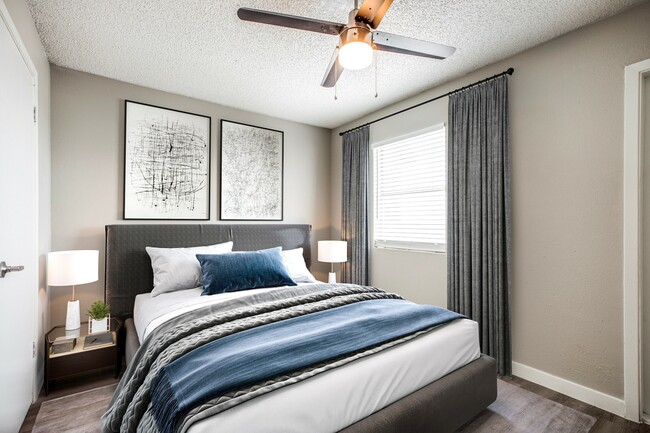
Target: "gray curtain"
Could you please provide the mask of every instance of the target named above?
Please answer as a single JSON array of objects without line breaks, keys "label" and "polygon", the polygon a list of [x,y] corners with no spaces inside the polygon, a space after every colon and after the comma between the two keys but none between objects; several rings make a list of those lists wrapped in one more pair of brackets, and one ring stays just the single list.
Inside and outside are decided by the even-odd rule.
[{"label": "gray curtain", "polygon": [[447,254],[448,276],[448,308],[464,315],[478,322],[481,350],[496,359],[499,375],[511,375],[511,217],[510,164],[507,78],[505,75],[449,96],[448,159],[448,225]]},{"label": "gray curtain", "polygon": [[343,135],[342,194],[342,223],[341,234],[342,240],[348,241],[348,261],[342,264],[342,282],[364,285],[368,285],[368,192],[369,160],[369,127],[365,126],[347,133]]}]

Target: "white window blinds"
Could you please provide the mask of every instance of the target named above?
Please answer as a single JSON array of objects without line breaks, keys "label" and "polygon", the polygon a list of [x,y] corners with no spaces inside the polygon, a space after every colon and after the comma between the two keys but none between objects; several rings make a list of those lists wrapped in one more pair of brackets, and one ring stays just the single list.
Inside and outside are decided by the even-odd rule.
[{"label": "white window blinds", "polygon": [[444,124],[376,146],[373,150],[374,156],[374,246],[379,247],[445,252],[446,240],[446,144]]}]

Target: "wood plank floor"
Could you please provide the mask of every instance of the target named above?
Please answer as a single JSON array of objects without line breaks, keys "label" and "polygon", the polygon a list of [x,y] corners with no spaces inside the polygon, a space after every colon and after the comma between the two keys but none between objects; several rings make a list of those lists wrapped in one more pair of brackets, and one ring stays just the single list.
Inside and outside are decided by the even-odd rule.
[{"label": "wood plank floor", "polygon": [[118,382],[120,380],[114,378],[114,369],[110,368],[93,374],[81,375],[73,379],[57,381],[50,388],[49,396],[45,396],[45,392],[43,388],[36,402],[31,405],[19,433],[31,433],[39,410],[41,405],[44,401],[50,400],[88,390]]},{"label": "wood plank floor", "polygon": [[590,405],[536,384],[514,376],[509,378],[500,378],[505,381],[514,384],[543,397],[596,418],[596,422],[589,433],[650,433],[650,425],[640,424],[632,422]]},{"label": "wood plank floor", "polygon": [[[597,420],[589,433],[650,433],[650,425],[638,424],[624,419],[595,407],[520,378],[514,376],[509,378],[501,378],[507,382],[513,384],[543,397],[592,416]],[[19,433],[31,433],[41,404],[45,401],[107,385],[118,382],[113,376],[111,369],[105,372],[89,376],[83,376],[76,379],[58,383],[51,389],[50,393],[46,398],[43,390],[38,399],[30,408]]]}]

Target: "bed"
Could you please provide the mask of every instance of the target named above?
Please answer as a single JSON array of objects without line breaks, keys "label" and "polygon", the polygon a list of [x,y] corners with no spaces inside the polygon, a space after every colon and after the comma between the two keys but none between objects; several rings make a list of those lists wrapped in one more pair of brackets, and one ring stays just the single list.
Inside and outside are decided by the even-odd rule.
[{"label": "bed", "polygon": [[[282,431],[403,432],[452,432],[471,419],[496,399],[496,370],[494,360],[478,352],[476,324],[466,319],[458,319],[429,331],[422,331],[398,344],[344,362],[337,368],[327,368],[311,373],[297,383],[289,381],[289,385],[242,400],[241,404],[219,411],[206,410],[195,415],[194,420],[180,426],[181,430],[196,433],[213,431]],[[152,298],[147,294],[153,286],[152,263],[144,248],[152,246],[173,248],[209,245],[232,241],[234,251],[253,251],[280,246],[286,251],[302,247],[305,265],[311,266],[311,227],[307,225],[279,224],[176,224],[172,225],[106,225],[106,261],[105,296],[113,315],[125,318],[124,352],[129,365],[122,382],[128,382],[130,371],[138,368],[144,354],[150,350],[149,334],[163,333],[165,327],[174,328],[174,317],[185,317],[173,312],[178,305],[201,312],[249,301],[258,295],[255,290],[222,302],[200,294],[200,289],[171,293]],[[270,289],[260,296],[286,296],[290,289],[303,296],[318,296],[325,291],[362,290],[341,285],[332,286],[315,283],[291,287]],[[148,431],[147,423],[142,420],[137,431]],[[354,296],[385,296],[365,291]],[[137,314],[133,321],[134,307],[152,314]]]}]

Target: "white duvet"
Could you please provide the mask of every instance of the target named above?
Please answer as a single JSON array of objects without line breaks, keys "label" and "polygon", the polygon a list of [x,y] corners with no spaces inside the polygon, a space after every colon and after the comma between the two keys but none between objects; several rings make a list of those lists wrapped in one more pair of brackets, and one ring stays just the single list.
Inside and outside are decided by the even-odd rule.
[{"label": "white duvet", "polygon": [[[390,404],[480,357],[477,323],[466,319],[460,319],[437,328],[410,341],[256,398],[219,414],[195,423],[188,431],[192,433],[225,432],[335,432],[364,418]],[[175,316],[210,303],[216,303],[265,290],[260,289],[209,296],[200,296],[201,288],[152,296],[148,294],[137,295],[135,303],[134,320],[141,343],[158,326]]]}]

